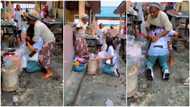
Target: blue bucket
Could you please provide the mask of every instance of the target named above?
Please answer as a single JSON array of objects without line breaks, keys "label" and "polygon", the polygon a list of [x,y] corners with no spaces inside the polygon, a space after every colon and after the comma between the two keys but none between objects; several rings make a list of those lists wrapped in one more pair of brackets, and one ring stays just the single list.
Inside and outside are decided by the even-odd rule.
[{"label": "blue bucket", "polygon": [[78,66],[73,66],[72,71],[77,72],[84,72],[85,70],[85,64],[81,64]]}]

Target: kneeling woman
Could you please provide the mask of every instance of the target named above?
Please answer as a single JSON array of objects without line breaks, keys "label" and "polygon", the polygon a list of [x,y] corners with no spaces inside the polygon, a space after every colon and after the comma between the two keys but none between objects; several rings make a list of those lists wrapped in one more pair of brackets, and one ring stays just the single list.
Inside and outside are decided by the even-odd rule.
[{"label": "kneeling woman", "polygon": [[35,58],[35,61],[39,61],[41,64],[41,60],[40,62],[39,57],[40,52],[42,49],[44,43],[42,39],[42,38],[39,37],[39,38],[35,43],[32,39],[34,35],[34,26],[30,25],[27,30],[26,41],[26,46],[27,46],[31,53],[29,55],[29,59],[33,57],[34,60]]},{"label": "kneeling woman", "polygon": [[103,48],[102,48],[98,50],[102,50],[98,52],[97,59],[99,62],[100,67],[102,68],[103,67],[107,67],[104,65],[113,65],[113,74],[118,77],[120,76],[120,74],[118,70],[118,57],[115,50],[113,43],[111,38],[106,38],[106,44],[108,45],[104,45]]},{"label": "kneeling woman", "polygon": [[43,42],[43,46],[39,54],[40,54],[39,57],[41,63],[46,70],[47,71],[45,75],[44,74],[44,79],[48,79],[53,76],[53,71],[51,65],[51,58],[55,42],[55,38],[53,33],[51,31],[44,23],[39,20],[40,17],[38,12],[33,10],[34,11],[30,11],[27,17],[29,25],[35,26],[34,27],[34,36],[32,38],[33,41],[37,42],[40,39],[38,38],[42,38]]}]

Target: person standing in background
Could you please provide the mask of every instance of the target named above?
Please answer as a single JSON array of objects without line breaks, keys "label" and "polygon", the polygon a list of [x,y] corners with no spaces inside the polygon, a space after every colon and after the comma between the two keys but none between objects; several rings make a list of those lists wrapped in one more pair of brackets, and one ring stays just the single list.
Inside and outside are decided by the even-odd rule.
[{"label": "person standing in background", "polygon": [[20,34],[21,34],[22,26],[22,20],[21,16],[22,12],[21,14],[21,8],[19,4],[17,4],[15,10],[14,15],[14,19],[17,24],[16,28],[17,26],[16,33],[17,42],[20,43],[21,39]]},{"label": "person standing in background", "polygon": [[97,37],[98,36],[100,44],[102,44],[102,46],[105,42],[105,34],[106,32],[104,28],[103,29],[103,24],[101,23],[99,24],[99,28],[96,32]]}]

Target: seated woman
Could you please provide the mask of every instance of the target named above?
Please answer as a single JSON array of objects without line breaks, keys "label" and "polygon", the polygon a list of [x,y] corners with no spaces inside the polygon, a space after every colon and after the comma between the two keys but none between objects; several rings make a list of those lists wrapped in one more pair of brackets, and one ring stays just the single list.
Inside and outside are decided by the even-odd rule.
[{"label": "seated woman", "polygon": [[118,70],[118,57],[116,53],[115,46],[114,46],[111,38],[107,37],[106,40],[106,45],[103,46],[103,48],[101,44],[99,47],[99,51],[96,59],[98,60],[101,67],[105,65],[103,64],[109,64],[107,65],[112,64],[113,66],[113,72],[115,76],[119,77],[120,75],[120,74]]},{"label": "seated woman", "polygon": [[[171,49],[171,42],[170,42],[172,37],[178,34],[174,31],[170,31],[166,36],[162,37],[158,37],[159,33],[165,31],[163,30],[165,29],[154,26],[150,26],[150,30],[152,30],[148,34],[152,36],[146,39],[150,40],[150,43],[148,51],[148,58],[146,64],[146,71],[147,79],[149,80],[153,80],[154,75],[153,74],[153,66],[154,66],[157,59],[158,59],[160,64],[162,68],[163,76],[163,80],[168,80],[169,78],[169,72],[170,74],[168,64],[169,56]],[[152,39],[158,38],[157,37],[159,38],[156,41]]]}]

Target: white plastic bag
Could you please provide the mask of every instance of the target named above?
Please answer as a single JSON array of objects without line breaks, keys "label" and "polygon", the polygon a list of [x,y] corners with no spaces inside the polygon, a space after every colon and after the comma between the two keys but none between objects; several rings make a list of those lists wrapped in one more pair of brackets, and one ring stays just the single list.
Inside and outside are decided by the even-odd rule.
[{"label": "white plastic bag", "polygon": [[108,106],[114,106],[113,101],[111,99],[107,98],[106,102],[105,100],[105,105]]},{"label": "white plastic bag", "polygon": [[28,59],[28,55],[26,45],[25,43],[22,43],[18,49],[16,51],[16,55],[20,56],[21,58],[21,68],[26,68]]},{"label": "white plastic bag", "polygon": [[28,60],[34,61],[38,61],[38,59],[39,53],[35,53],[31,58],[30,56]]},{"label": "white plastic bag", "polygon": [[22,59],[21,68],[26,68],[27,66],[27,60],[26,56],[22,56],[22,57],[21,61]]}]

